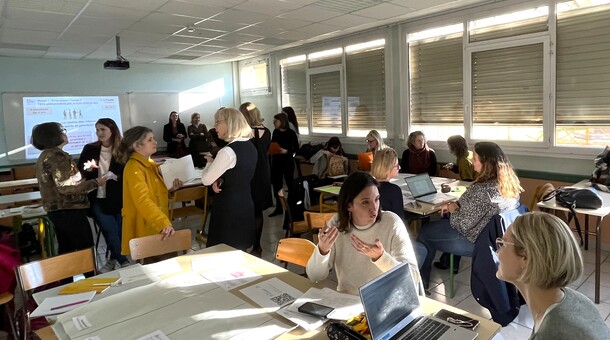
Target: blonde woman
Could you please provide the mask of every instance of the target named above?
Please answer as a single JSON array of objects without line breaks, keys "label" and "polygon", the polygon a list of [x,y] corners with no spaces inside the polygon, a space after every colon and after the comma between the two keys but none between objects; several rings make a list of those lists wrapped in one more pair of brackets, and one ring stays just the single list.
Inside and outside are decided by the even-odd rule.
[{"label": "blonde woman", "polygon": [[513,283],[524,297],[534,320],[534,327],[529,339],[610,339],[610,330],[605,324],[594,304],[584,295],[568,287],[581,276],[583,269],[583,260],[579,245],[566,223],[554,215],[540,212],[533,212],[519,216],[507,230],[503,236],[496,241],[499,266],[496,274],[499,279]]},{"label": "blonde woman", "polygon": [[241,112],[233,108],[223,108],[215,113],[215,128],[220,139],[229,143],[219,151],[215,158],[205,156],[208,162],[202,173],[202,181],[204,185],[211,185],[215,193],[214,201],[211,211],[207,247],[223,243],[244,251],[251,250],[255,241],[256,233],[254,204],[251,189],[251,182],[254,175],[257,162],[257,149],[250,140],[253,136],[252,129]]},{"label": "blonde woman", "polygon": [[387,148],[387,147],[384,143],[383,139],[380,134],[377,130],[372,130],[366,135],[367,148],[366,152],[371,152],[374,154],[378,151]]},{"label": "blonde woman", "polygon": [[390,182],[390,179],[394,177],[398,174],[400,167],[396,151],[391,148],[386,148],[377,152],[374,157],[371,170],[371,174],[376,178],[379,183],[379,189],[381,209],[385,211],[389,211],[393,212],[404,220],[404,211],[402,193],[401,189],[397,185]]}]

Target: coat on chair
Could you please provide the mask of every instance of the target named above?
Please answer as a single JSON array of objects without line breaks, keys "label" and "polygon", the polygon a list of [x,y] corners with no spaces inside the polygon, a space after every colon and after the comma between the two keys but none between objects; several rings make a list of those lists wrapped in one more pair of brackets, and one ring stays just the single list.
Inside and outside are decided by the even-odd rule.
[{"label": "coat on chair", "polygon": [[510,324],[516,317],[519,313],[520,306],[525,302],[515,286],[509,283],[498,279],[496,276],[498,265],[498,258],[496,252],[496,238],[501,237],[509,226],[515,219],[519,215],[529,211],[523,204],[516,209],[499,214],[493,216],[490,221],[482,231],[475,243],[472,260],[471,281],[471,291],[474,297],[480,305],[486,308],[490,311],[493,320],[503,326]]}]

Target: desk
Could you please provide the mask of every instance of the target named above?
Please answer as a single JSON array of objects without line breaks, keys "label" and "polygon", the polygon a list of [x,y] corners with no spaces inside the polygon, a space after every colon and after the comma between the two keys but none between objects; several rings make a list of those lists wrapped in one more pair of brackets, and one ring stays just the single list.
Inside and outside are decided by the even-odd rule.
[{"label": "desk", "polygon": [[12,205],[16,206],[23,205],[28,205],[36,203],[40,203],[41,197],[40,191],[34,191],[32,192],[28,192],[16,194],[6,195],[0,196],[0,207],[4,207]]},{"label": "desk", "polygon": [[25,179],[0,182],[0,189],[7,188],[12,188],[34,186],[38,187],[38,182],[36,178],[28,178],[30,179]]},{"label": "desk", "polygon": [[[602,234],[601,223],[604,217],[610,214],[610,194],[598,191],[603,201],[602,207],[598,209],[575,209],[575,213],[584,215],[585,219],[584,235],[585,249],[588,249],[588,235],[595,236],[596,240],[595,259],[595,303],[599,304],[600,300],[600,284],[601,274],[600,270],[601,260],[601,242]],[[566,207],[556,204],[555,197],[550,200],[545,202],[544,201],[537,203],[537,207],[541,210],[559,210],[569,212],[570,210]],[[597,220],[594,233],[589,231],[589,217],[595,217]],[[590,187],[590,184],[588,180],[583,180],[571,186],[582,188]]]},{"label": "desk", "polygon": [[323,213],[325,208],[327,208],[332,211],[336,211],[337,209],[336,204],[326,204],[324,203],[324,199],[325,195],[332,196],[338,196],[341,188],[341,186],[335,185],[328,185],[326,186],[325,186],[314,188],[314,192],[315,191],[320,193],[319,204],[320,209],[320,213]]},{"label": "desk", "polygon": [[[199,339],[204,335],[210,337],[214,334],[218,339],[229,334],[225,333],[231,329],[235,329],[235,325],[222,319],[221,315],[206,319],[206,322],[195,322],[205,317],[205,306],[201,305],[199,309],[189,311],[185,308],[176,308],[179,301],[175,301],[169,305],[165,305],[159,308],[170,308],[174,314],[158,319],[152,324],[143,324],[138,320],[126,319],[122,309],[129,309],[134,305],[144,306],[158,303],[150,300],[128,304],[124,301],[132,301],[145,290],[160,284],[155,283],[144,286],[136,287],[136,281],[129,284],[117,287],[111,287],[103,293],[97,295],[91,303],[58,317],[58,322],[53,324],[53,329],[60,339],[68,339],[62,324],[71,324],[71,317],[85,315],[91,323],[95,325],[95,315],[112,313],[115,324],[122,323],[119,331],[129,332],[129,338],[136,338],[156,329],[172,332],[171,326],[188,318],[192,321],[187,327],[202,327],[199,331]],[[229,294],[250,305],[250,309],[244,308],[246,304],[240,304],[240,310],[248,315],[265,314],[281,324],[287,324],[288,328],[292,327],[287,321],[274,313],[267,313],[238,290],[270,278],[277,278],[303,292],[307,291],[311,287],[320,287],[307,279],[273,264],[234,249],[225,245],[218,245],[194,253],[181,256],[176,258],[184,272],[191,272],[191,259],[198,257],[209,257],[212,262],[227,263],[222,261],[223,257],[232,257],[238,252],[243,255],[245,266],[263,276],[263,278],[238,288],[229,291]],[[484,319],[425,297],[420,297],[425,312],[432,313],[442,308],[466,314],[481,321],[477,331],[480,339],[491,339],[500,329],[500,325],[490,320]],[[328,339],[321,328],[307,333],[301,328],[296,328],[285,334],[281,335],[279,339],[298,339],[302,338],[317,339]],[[245,333],[236,335],[240,338],[262,338],[251,335],[261,328],[257,325],[248,326],[241,318],[238,326],[244,329]],[[60,287],[34,294],[35,300],[39,303],[47,297],[56,295]],[[185,293],[189,289],[173,288],[164,294],[181,294],[182,289]],[[183,332],[181,328],[168,336],[173,339],[180,339],[179,332]],[[135,328],[144,328],[145,333],[137,334],[132,332]],[[117,277],[117,272],[111,272],[99,276],[112,277]],[[188,301],[194,297],[182,296],[177,300]],[[229,314],[231,310],[215,311],[221,314]],[[116,334],[116,338],[126,338],[124,334]],[[218,295],[227,295],[221,290]],[[102,300],[115,296],[106,302]],[[234,324],[236,319],[231,319]]]}]

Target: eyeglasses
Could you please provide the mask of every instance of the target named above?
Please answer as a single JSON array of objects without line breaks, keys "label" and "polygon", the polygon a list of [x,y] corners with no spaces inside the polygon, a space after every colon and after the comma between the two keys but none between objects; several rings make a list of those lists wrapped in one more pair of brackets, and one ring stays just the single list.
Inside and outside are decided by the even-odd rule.
[{"label": "eyeglasses", "polygon": [[368,143],[372,143],[376,141],[374,140],[372,140],[366,139],[364,140]]},{"label": "eyeglasses", "polygon": [[506,241],[505,241],[501,238],[497,238],[496,241],[496,249],[498,250],[502,248],[506,245],[511,245],[515,246],[515,243],[510,242]]},{"label": "eyeglasses", "polygon": [[392,168],[400,169],[400,167],[401,169],[400,164],[397,164]]},{"label": "eyeglasses", "polygon": [[224,122],[224,120],[216,120],[215,122],[215,126],[221,123],[222,122]]}]

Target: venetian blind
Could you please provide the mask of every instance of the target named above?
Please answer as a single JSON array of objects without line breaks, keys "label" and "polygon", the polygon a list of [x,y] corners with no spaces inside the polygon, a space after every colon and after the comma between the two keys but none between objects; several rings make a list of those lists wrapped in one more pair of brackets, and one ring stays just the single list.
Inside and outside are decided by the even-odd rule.
[{"label": "venetian blind", "polygon": [[304,59],[302,62],[294,63],[284,63],[280,62],[281,66],[282,106],[291,106],[295,111],[299,125],[299,130],[301,134],[308,134],[308,129],[309,121],[307,113],[306,68],[305,70],[306,63]]},{"label": "venetian blind", "polygon": [[340,71],[333,71],[331,72],[312,74],[310,76],[310,92],[312,111],[312,132],[317,133],[342,133],[341,113],[342,103],[340,88]]}]

